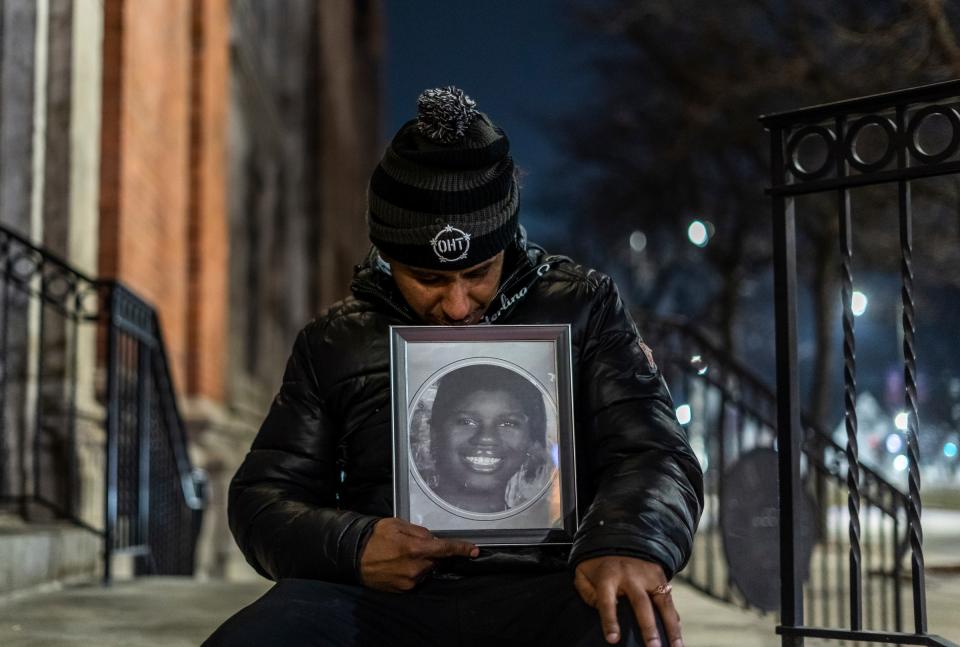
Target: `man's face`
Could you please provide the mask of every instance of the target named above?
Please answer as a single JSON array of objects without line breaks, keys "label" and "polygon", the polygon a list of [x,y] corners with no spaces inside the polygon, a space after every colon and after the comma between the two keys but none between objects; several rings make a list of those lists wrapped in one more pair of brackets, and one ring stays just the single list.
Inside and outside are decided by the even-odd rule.
[{"label": "man's face", "polygon": [[439,325],[465,325],[478,323],[497,292],[503,268],[504,251],[495,256],[470,268],[453,271],[433,270],[413,267],[394,260],[390,260],[394,280],[402,296],[424,323]]}]

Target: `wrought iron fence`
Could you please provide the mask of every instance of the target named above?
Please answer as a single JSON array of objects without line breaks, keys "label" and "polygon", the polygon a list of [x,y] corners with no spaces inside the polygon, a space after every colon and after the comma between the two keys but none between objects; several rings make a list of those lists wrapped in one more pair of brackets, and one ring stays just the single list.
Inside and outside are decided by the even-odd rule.
[{"label": "wrought iron fence", "polygon": [[0,269],[2,273],[2,298],[0,302],[0,465],[0,496],[8,505],[14,504],[25,517],[46,513],[70,519],[81,525],[85,525],[78,514],[75,483],[78,471],[77,454],[70,449],[76,446],[76,382],[79,369],[77,347],[82,327],[96,316],[99,285],[43,253],[15,234],[0,228]]},{"label": "wrought iron fence", "polygon": [[[780,603],[776,497],[776,393],[748,368],[683,320],[651,320],[643,323],[644,333],[656,350],[658,361],[705,471],[705,508],[690,564],[680,577],[699,590],[718,599],[763,612],[777,612]],[[801,484],[806,498],[806,531],[798,534],[803,537],[805,594],[810,621],[827,625],[843,620],[848,593],[849,571],[845,540],[845,513],[846,453],[826,432],[805,419]],[[904,623],[901,565],[905,546],[906,496],[880,475],[861,464],[864,562],[866,571],[865,612],[867,625],[878,630],[899,631]]]},{"label": "wrought iron fence", "polygon": [[204,474],[190,466],[185,427],[178,410],[157,312],[119,282],[93,279],[8,228],[0,226],[0,465],[0,503],[29,521],[63,519],[102,537],[104,548],[104,580],[111,581],[113,556],[122,553],[136,555],[136,573],[184,574],[193,573],[194,552],[204,500]]},{"label": "wrought iron fence", "polygon": [[[951,642],[927,632],[920,487],[914,282],[912,184],[917,179],[960,173],[960,82],[954,81],[761,117],[771,141],[771,187],[767,190],[773,202],[774,264],[777,364],[777,421],[780,489],[781,627],[782,645],[801,646],[805,637],[905,644],[947,645]],[[857,396],[854,322],[852,308],[853,262],[850,192],[853,188],[892,183],[896,189],[900,247],[903,367],[908,422],[907,443],[909,493],[905,521],[911,564],[913,632],[876,631],[864,625],[865,584],[864,573],[870,550],[863,537],[870,520],[864,505],[871,492],[871,481],[858,462],[858,425],[855,406]],[[841,265],[841,297],[843,305],[844,403],[847,443],[845,448],[848,562],[849,566],[847,619],[805,620],[804,580],[796,533],[804,525],[796,505],[804,490],[801,449],[804,438],[800,412],[797,361],[797,268],[796,197],[809,194],[835,195]],[[818,158],[802,154],[813,145],[823,152]],[[948,136],[932,135],[942,126],[947,125]]]}]

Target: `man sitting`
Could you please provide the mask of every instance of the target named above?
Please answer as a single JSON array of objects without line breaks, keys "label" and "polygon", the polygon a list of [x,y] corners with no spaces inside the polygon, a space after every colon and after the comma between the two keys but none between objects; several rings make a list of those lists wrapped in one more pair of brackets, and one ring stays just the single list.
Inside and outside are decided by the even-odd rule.
[{"label": "man sitting", "polygon": [[[683,645],[668,582],[688,561],[703,501],[701,468],[675,418],[667,387],[609,277],[528,243],[518,222],[519,188],[507,137],[461,90],[451,87],[425,91],[418,100],[418,117],[406,123],[395,136],[370,180],[367,218],[373,249],[354,275],[351,295],[308,324],[296,339],[280,390],[230,489],[229,515],[231,530],[248,561],[259,573],[279,583],[265,596],[227,621],[208,641],[209,645],[373,645],[592,644]],[[393,517],[389,325],[507,324],[571,324],[578,500],[581,522],[572,547],[479,548],[468,542],[436,538],[430,530]]]}]

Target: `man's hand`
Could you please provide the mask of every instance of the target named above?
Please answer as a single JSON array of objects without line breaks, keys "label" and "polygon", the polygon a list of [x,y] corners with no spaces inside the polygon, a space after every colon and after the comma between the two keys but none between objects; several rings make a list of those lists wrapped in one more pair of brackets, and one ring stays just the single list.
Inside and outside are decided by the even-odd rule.
[{"label": "man's hand", "polygon": [[360,573],[363,584],[371,588],[393,592],[410,590],[430,573],[438,559],[454,556],[475,557],[479,554],[479,549],[471,543],[455,540],[437,538],[427,529],[393,517],[379,520],[375,524],[361,556]]},{"label": "man's hand", "polygon": [[654,593],[658,586],[667,585],[667,580],[660,565],[634,558],[611,556],[588,559],[577,565],[574,582],[575,587],[585,602],[598,610],[605,639],[612,644],[619,642],[620,630],[617,619],[617,598],[624,595],[628,598],[635,614],[646,647],[663,647],[657,628],[653,606],[659,609],[670,647],[683,647],[679,616],[674,606],[670,593]]}]

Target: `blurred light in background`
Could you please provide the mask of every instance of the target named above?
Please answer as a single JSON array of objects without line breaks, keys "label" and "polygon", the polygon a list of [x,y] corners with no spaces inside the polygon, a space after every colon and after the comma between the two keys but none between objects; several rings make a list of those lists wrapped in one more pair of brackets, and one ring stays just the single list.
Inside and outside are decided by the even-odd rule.
[{"label": "blurred light in background", "polygon": [[893,467],[898,471],[903,471],[907,469],[908,465],[908,460],[906,456],[901,454],[894,459],[893,463]]},{"label": "blurred light in background", "polygon": [[958,454],[958,445],[952,441],[944,444],[943,449],[943,454],[948,458],[955,458]]},{"label": "blurred light in background", "polygon": [[708,469],[709,465],[708,453],[702,436],[696,436],[690,440],[690,444],[701,465],[702,470],[706,471]]},{"label": "blurred light in background", "polygon": [[631,233],[629,240],[629,244],[632,250],[638,253],[644,251],[647,244],[647,237],[642,231],[636,230]]},{"label": "blurred light in background", "polygon": [[691,420],[692,415],[691,412],[691,408],[689,404],[684,404],[676,408],[676,415],[678,422],[682,425],[688,424]]},{"label": "blurred light in background", "polygon": [[895,433],[888,435],[885,441],[885,446],[888,452],[892,454],[898,453],[903,448],[903,441],[900,435]]},{"label": "blurred light in background", "polygon": [[694,220],[688,227],[687,233],[690,242],[699,247],[704,247],[708,242],[709,236],[706,224],[698,220]]},{"label": "blurred light in background", "polygon": [[707,373],[709,368],[703,360],[701,355],[693,355],[690,360],[691,365],[696,369],[697,375],[703,376]]},{"label": "blurred light in background", "polygon": [[909,416],[908,412],[900,411],[902,412],[897,413],[894,419],[894,424],[897,429],[903,431],[908,431]]},{"label": "blurred light in background", "polygon": [[852,295],[851,302],[852,315],[859,317],[865,313],[868,303],[868,299],[866,295],[860,291],[854,291]]}]

